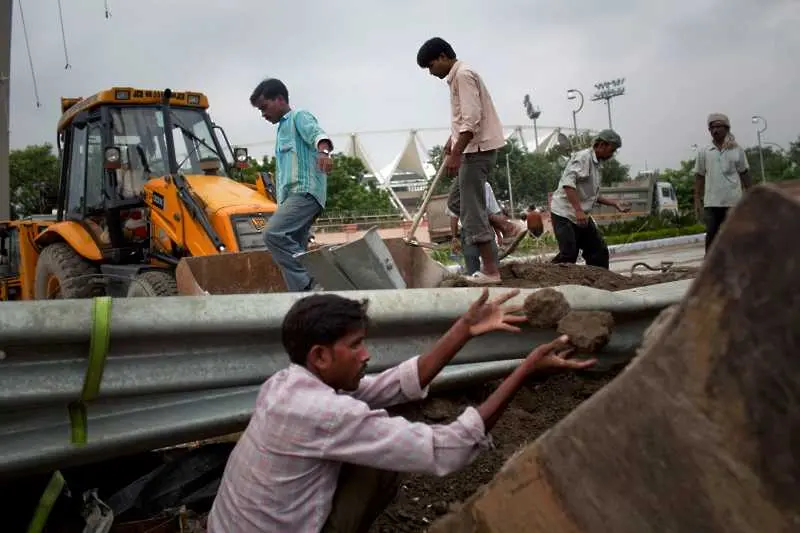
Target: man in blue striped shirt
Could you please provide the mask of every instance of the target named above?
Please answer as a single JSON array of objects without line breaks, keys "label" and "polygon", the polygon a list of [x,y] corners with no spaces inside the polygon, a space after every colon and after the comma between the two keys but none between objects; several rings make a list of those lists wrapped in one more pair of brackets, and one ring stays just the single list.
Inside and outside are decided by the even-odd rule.
[{"label": "man in blue striped shirt", "polygon": [[331,171],[333,143],[319,125],[316,118],[308,111],[290,108],[287,88],[279,79],[269,78],[258,84],[250,98],[251,105],[259,109],[264,119],[278,126],[276,142],[276,192],[278,208],[270,219],[264,231],[265,244],[280,267],[289,292],[309,291],[315,287],[315,282],[293,255],[306,251],[311,226],[325,206],[327,191],[327,174]]}]

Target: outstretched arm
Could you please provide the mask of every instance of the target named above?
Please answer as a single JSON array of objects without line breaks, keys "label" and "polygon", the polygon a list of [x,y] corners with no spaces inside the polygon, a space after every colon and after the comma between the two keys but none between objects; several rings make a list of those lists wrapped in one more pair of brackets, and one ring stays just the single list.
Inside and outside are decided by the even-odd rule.
[{"label": "outstretched arm", "polygon": [[524,316],[512,314],[522,310],[522,305],[509,306],[503,309],[502,304],[519,294],[519,289],[515,289],[488,301],[488,290],[485,288],[480,298],[471,305],[467,312],[458,319],[445,334],[434,345],[431,350],[418,359],[418,369],[420,386],[423,390],[454,357],[472,337],[478,336],[491,331],[505,331],[515,333],[520,331],[519,327],[511,324],[527,321]]}]

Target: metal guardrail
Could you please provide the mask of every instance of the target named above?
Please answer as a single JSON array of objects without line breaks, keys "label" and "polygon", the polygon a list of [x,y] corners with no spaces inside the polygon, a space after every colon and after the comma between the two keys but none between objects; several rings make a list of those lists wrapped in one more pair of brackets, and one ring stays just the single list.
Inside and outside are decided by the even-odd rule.
[{"label": "metal guardrail", "polygon": [[[279,293],[267,295],[243,295],[158,298],[134,298],[113,300],[110,349],[98,397],[88,407],[88,443],[81,445],[70,444],[67,404],[81,397],[89,343],[92,302],[88,300],[39,301],[0,304],[0,347],[6,355],[0,362],[0,475],[20,475],[161,447],[236,431],[246,426],[260,383],[289,362],[280,343],[280,326],[289,307],[305,294]],[[369,299],[372,323],[369,341],[372,357],[370,371],[375,373],[425,351],[481,293],[475,288],[344,291],[343,296]],[[612,293],[580,286],[558,287],[574,309],[608,310],[614,314],[616,326],[609,343],[600,355],[602,364],[615,364],[631,357],[641,341],[643,331],[663,308],[680,300],[690,284],[689,280]],[[438,379],[437,386],[447,388],[505,374],[535,345],[552,340],[554,331],[525,328],[521,334],[494,333],[472,340]],[[519,301],[535,290],[522,290]],[[490,289],[494,294],[507,289]]]}]

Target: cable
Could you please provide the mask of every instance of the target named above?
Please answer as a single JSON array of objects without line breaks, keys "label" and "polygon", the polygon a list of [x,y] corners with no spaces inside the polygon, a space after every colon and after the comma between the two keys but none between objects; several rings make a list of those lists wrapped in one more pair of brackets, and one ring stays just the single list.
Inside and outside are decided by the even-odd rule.
[{"label": "cable", "polygon": [[36,100],[36,107],[40,108],[41,106],[35,72],[33,64],[25,20],[23,11],[22,2],[21,0],[18,0],[18,3],[20,11],[20,16],[22,21],[23,29],[27,52],[33,81],[34,92]]},{"label": "cable", "polygon": [[64,50],[65,58],[65,69],[70,69],[71,67],[69,61],[66,40],[64,26],[62,8],[61,0],[57,0],[59,12],[59,18],[61,29],[63,46]]}]

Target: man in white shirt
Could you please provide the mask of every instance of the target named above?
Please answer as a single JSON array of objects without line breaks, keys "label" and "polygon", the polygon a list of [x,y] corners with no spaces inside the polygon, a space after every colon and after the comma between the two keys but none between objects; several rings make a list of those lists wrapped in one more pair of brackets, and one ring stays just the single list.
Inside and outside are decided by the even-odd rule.
[{"label": "man in white shirt", "polygon": [[412,358],[377,375],[365,376],[370,356],[364,343],[368,325],[367,302],[348,299],[333,293],[319,293],[296,301],[283,320],[282,341],[292,363],[268,379],[261,388],[252,418],[229,458],[208,521],[208,533],[317,532],[366,532],[385,506],[392,501],[398,486],[398,472],[416,472],[444,476],[465,467],[492,444],[488,433],[530,373],[544,368],[588,368],[594,361],[570,361],[567,336],[535,348],[518,368],[477,408],[469,407],[451,424],[430,425],[387,414],[385,407],[425,398],[431,381],[471,338],[493,331],[519,332],[518,324],[526,321],[520,305],[502,306],[520,292],[517,288],[489,301],[487,289],[425,355]]},{"label": "man in white shirt", "polygon": [[620,136],[612,130],[608,129],[600,132],[594,140],[591,147],[575,152],[567,163],[557,187],[552,195],[550,211],[553,230],[558,242],[559,252],[553,260],[554,263],[576,263],[580,251],[587,265],[609,269],[609,252],[606,243],[589,214],[596,203],[612,206],[622,213],[630,210],[630,206],[621,202],[603,197],[600,193],[601,181],[601,163],[611,158],[622,143]]},{"label": "man in white shirt", "polygon": [[712,112],[707,119],[708,128],[713,142],[698,152],[694,169],[695,177],[694,202],[698,219],[702,208],[706,227],[705,247],[707,252],[723,224],[729,210],[741,200],[743,193],[751,187],[751,176],[749,172],[749,164],[744,150],[736,141],[730,130],[730,121],[726,115]]}]

